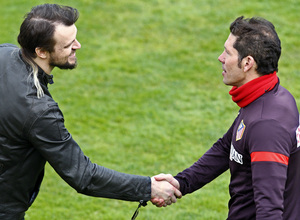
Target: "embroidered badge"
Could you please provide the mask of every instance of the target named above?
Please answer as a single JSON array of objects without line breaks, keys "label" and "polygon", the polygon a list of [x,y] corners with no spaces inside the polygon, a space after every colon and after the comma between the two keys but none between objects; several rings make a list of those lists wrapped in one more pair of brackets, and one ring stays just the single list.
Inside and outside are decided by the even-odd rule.
[{"label": "embroidered badge", "polygon": [[300,125],[299,125],[296,131],[297,147],[297,149],[300,145]]},{"label": "embroidered badge", "polygon": [[240,140],[242,137],[246,127],[243,121],[243,119],[238,127],[236,135],[236,141]]}]

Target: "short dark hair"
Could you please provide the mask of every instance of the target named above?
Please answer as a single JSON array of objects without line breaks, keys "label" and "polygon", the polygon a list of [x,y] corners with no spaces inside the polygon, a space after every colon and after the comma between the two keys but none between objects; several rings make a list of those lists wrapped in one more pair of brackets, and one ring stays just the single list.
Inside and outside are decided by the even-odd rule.
[{"label": "short dark hair", "polygon": [[18,41],[22,49],[23,55],[28,58],[36,58],[35,48],[40,47],[51,53],[54,49],[55,41],[53,37],[55,29],[55,25],[60,24],[64,25],[69,26],[73,25],[77,20],[79,16],[79,12],[74,8],[68,6],[64,6],[55,4],[44,4],[33,7],[30,12],[26,15],[24,20],[20,28],[20,32],[18,36]]},{"label": "short dark hair", "polygon": [[278,63],[281,53],[281,43],[279,38],[272,23],[262,18],[254,18],[246,19],[242,16],[236,19],[230,26],[230,30],[233,35],[237,37],[237,38],[233,46],[238,52],[239,56],[239,65],[243,58],[249,55],[253,57],[257,64],[257,72],[262,75],[273,73],[274,71],[278,71]]}]

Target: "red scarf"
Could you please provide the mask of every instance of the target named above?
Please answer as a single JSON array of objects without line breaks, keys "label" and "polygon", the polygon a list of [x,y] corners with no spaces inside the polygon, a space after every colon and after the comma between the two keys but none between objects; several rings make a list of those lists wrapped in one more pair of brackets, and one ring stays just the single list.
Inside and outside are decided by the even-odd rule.
[{"label": "red scarf", "polygon": [[276,71],[275,71],[271,74],[264,75],[253,80],[245,84],[240,87],[233,86],[229,93],[232,97],[232,100],[237,103],[238,106],[242,108],[246,106],[261,96],[265,93],[273,89],[278,82],[278,78],[276,74]]}]

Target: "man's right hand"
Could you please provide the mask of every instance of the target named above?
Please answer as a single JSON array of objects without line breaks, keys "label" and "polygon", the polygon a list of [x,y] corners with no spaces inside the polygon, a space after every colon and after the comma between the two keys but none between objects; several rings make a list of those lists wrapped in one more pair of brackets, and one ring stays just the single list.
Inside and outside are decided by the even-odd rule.
[{"label": "man's right hand", "polygon": [[151,179],[151,200],[152,204],[157,206],[158,207],[166,206],[176,202],[177,198],[181,198],[182,196],[181,192],[179,191],[180,187],[179,182],[170,174],[158,174],[160,175],[153,176]]}]

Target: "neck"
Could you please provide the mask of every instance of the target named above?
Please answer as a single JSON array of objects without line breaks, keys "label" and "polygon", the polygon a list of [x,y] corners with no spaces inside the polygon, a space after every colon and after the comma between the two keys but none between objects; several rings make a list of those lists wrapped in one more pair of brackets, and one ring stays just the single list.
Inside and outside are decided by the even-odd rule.
[{"label": "neck", "polygon": [[248,84],[247,83],[260,77],[262,75],[260,75],[256,72],[251,72],[253,73],[248,73],[247,81],[245,81],[243,85],[238,86],[236,87],[240,87],[244,85],[244,84]]},{"label": "neck", "polygon": [[51,75],[51,73],[54,67],[50,66],[47,61],[47,60],[40,59],[39,57],[35,58],[33,60],[46,74]]},{"label": "neck", "polygon": [[261,96],[265,93],[266,93],[273,89],[278,82],[278,78],[276,72],[277,71],[273,72],[273,73],[256,78],[253,80],[239,87],[233,86],[229,93],[232,97],[232,101],[236,102],[239,107],[245,107]]}]

